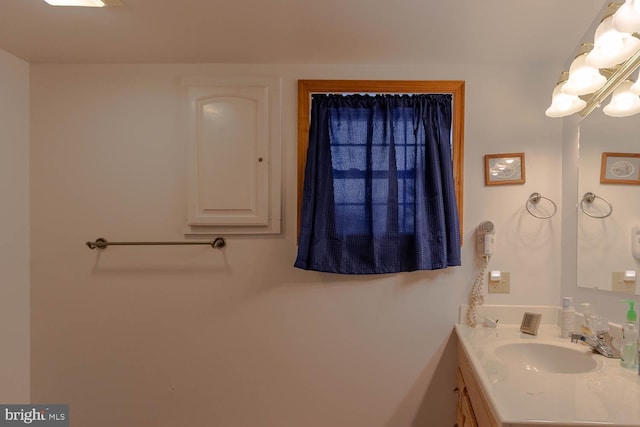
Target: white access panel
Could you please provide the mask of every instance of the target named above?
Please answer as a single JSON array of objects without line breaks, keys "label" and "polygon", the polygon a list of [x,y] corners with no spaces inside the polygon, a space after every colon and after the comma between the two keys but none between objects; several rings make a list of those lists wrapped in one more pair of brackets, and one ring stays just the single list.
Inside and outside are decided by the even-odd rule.
[{"label": "white access panel", "polygon": [[183,79],[187,97],[188,149],[188,234],[207,234],[216,232],[237,233],[278,233],[280,229],[281,136],[280,123],[280,79],[263,77],[207,77]]}]

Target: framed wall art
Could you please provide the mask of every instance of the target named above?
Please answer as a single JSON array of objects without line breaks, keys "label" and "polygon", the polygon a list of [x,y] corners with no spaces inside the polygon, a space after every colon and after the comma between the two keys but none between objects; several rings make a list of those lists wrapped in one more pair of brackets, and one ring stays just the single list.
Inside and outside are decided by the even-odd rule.
[{"label": "framed wall art", "polygon": [[485,185],[490,186],[495,185],[525,184],[525,153],[506,153],[504,154],[489,154],[484,156],[485,164]]},{"label": "framed wall art", "polygon": [[601,166],[600,183],[607,184],[617,184],[640,185],[640,153],[619,153],[603,152]]}]

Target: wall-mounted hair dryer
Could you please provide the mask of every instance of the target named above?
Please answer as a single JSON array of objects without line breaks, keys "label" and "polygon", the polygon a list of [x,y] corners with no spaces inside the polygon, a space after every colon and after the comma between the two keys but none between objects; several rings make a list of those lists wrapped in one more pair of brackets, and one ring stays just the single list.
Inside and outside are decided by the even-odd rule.
[{"label": "wall-mounted hair dryer", "polygon": [[485,258],[491,256],[493,253],[495,235],[495,231],[494,224],[490,221],[484,221],[479,224],[476,230],[476,249],[478,256]]}]

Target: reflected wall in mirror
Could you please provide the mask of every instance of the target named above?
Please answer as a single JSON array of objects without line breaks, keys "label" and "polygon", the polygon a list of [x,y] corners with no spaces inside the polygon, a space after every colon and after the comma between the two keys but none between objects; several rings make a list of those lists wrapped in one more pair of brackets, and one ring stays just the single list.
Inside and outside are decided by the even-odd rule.
[{"label": "reflected wall in mirror", "polygon": [[640,154],[636,153],[619,153],[603,152],[602,155],[600,179],[600,183],[637,185],[640,185]]},{"label": "reflected wall in mirror", "polygon": [[[640,289],[636,290],[635,280],[625,280],[625,271],[640,271],[640,262],[632,253],[632,230],[640,225],[640,186],[631,184],[636,184],[638,161],[640,154],[640,115],[615,119],[604,115],[600,110],[596,110],[580,123],[577,226],[577,283],[579,287],[596,288],[603,290],[640,294]],[[595,195],[590,202],[584,199],[587,193]],[[618,168],[611,173],[611,167]],[[626,176],[620,179],[621,174]]]}]

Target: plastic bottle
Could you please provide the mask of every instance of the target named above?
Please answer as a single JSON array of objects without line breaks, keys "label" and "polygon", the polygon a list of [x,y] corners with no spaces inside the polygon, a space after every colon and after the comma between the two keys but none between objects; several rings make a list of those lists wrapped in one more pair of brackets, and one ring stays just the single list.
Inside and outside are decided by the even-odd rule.
[{"label": "plastic bottle", "polygon": [[569,337],[571,333],[575,332],[575,310],[572,304],[572,297],[562,297],[562,308],[560,312],[560,328],[561,330],[560,335],[563,339]]},{"label": "plastic bottle", "polygon": [[626,320],[622,327],[622,337],[621,366],[632,369],[638,369],[638,330],[637,315],[634,309],[635,302],[632,300],[623,300],[623,302],[629,304],[629,309],[626,314]]},{"label": "plastic bottle", "polygon": [[638,350],[636,354],[637,355],[638,369],[638,374],[640,377],[640,334],[639,334],[637,342],[637,348]]}]

